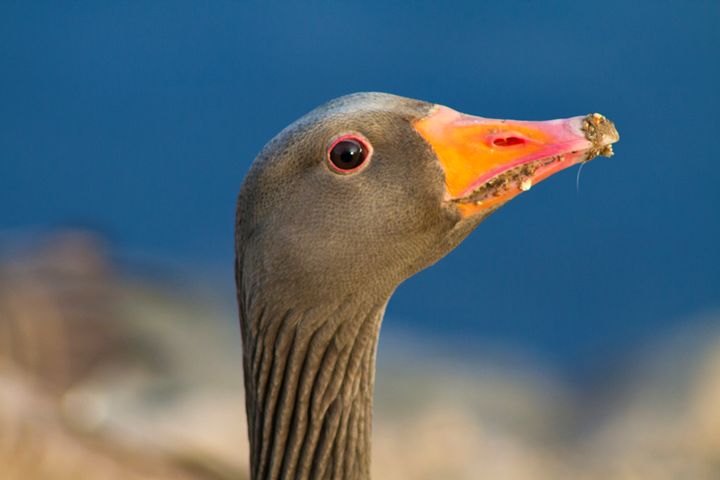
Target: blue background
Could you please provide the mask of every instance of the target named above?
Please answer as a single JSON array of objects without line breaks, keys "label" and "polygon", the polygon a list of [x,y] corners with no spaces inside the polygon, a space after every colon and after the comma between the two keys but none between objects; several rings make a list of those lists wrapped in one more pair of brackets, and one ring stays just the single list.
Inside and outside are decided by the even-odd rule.
[{"label": "blue background", "polygon": [[490,219],[447,259],[403,284],[389,305],[385,326],[475,343],[514,344],[538,353],[577,376],[607,366],[655,336],[668,332],[689,318],[720,307],[720,119],[720,2],[528,2],[413,2],[391,3],[191,1],[1,1],[0,11],[0,230],[15,231],[79,223],[101,229],[122,254],[163,258],[191,268],[213,267],[231,302],[233,212],[236,192],[256,152],[280,129],[321,102],[349,92],[379,90],[441,103],[469,113],[498,118],[547,119],[600,111],[615,121],[622,136],[614,157],[586,164],[576,190],[576,169],[566,171],[515,200]]}]

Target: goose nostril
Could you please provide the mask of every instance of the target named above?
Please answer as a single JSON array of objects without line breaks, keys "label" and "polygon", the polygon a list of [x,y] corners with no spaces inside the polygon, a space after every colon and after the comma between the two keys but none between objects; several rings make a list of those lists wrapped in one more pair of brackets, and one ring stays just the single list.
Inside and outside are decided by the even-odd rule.
[{"label": "goose nostril", "polygon": [[493,145],[502,147],[519,145],[525,143],[524,139],[517,137],[512,136],[508,137],[503,137],[497,138],[492,141]]}]

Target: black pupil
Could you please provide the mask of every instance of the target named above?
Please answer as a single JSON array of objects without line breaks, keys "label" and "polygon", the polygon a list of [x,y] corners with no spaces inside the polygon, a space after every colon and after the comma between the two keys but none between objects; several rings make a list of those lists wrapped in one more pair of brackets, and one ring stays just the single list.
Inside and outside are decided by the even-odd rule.
[{"label": "black pupil", "polygon": [[346,140],[343,140],[334,145],[330,153],[330,159],[337,168],[344,170],[350,170],[356,168],[364,161],[366,154],[362,145],[362,144],[355,140],[350,139]]}]

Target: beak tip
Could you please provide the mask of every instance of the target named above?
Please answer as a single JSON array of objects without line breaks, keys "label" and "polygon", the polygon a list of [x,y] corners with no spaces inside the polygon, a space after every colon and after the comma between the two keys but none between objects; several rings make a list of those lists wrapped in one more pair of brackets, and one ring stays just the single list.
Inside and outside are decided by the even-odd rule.
[{"label": "beak tip", "polygon": [[582,129],[586,138],[593,143],[593,147],[601,148],[619,141],[619,134],[613,122],[608,119],[604,116],[598,113],[588,114],[583,120]]},{"label": "beak tip", "polygon": [[588,161],[598,156],[610,157],[614,154],[612,144],[619,141],[619,134],[613,122],[608,119],[604,116],[598,113],[593,113],[584,117],[581,128],[587,140],[592,143],[592,147],[585,161]]}]

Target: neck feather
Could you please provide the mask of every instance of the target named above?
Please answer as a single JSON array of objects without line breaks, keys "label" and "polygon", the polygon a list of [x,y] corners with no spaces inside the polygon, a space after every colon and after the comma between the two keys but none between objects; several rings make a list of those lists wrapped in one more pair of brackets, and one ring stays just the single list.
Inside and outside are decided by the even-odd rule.
[{"label": "neck feather", "polygon": [[244,366],[248,427],[251,450],[251,476],[253,480],[298,479],[335,479],[360,480],[369,478],[372,401],[377,340],[386,300],[379,302],[363,302],[353,298],[346,298],[338,302],[305,309],[282,306],[240,293],[239,298],[244,350]]}]

